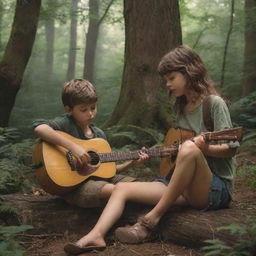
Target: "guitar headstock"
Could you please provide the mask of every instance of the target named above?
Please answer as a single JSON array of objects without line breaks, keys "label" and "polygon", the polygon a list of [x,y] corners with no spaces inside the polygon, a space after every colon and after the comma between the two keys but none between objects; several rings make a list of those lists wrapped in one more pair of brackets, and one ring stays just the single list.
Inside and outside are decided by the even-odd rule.
[{"label": "guitar headstock", "polygon": [[203,133],[203,137],[204,136],[206,142],[213,141],[225,140],[230,141],[239,141],[239,143],[242,139],[243,134],[243,130],[242,127],[237,127],[235,128],[227,129],[218,131],[210,132]]}]

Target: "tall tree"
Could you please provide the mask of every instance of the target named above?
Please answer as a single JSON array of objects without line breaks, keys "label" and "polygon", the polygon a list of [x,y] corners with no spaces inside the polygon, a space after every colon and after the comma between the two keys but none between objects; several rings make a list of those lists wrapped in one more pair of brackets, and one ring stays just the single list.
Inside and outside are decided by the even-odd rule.
[{"label": "tall tree", "polygon": [[79,0],[72,0],[71,9],[71,16],[70,35],[69,54],[68,65],[67,76],[67,80],[74,78],[75,74],[75,69],[76,55],[77,37],[77,14],[78,4]]},{"label": "tall tree", "polygon": [[22,80],[25,69],[31,54],[32,49],[37,29],[38,20],[41,3],[41,0],[17,0],[16,3],[15,13],[10,36],[5,51],[3,58],[0,63],[0,127],[8,126],[9,117],[14,104],[16,95],[21,85]]},{"label": "tall tree", "polygon": [[244,5],[245,13],[245,38],[244,61],[244,76],[242,90],[242,95],[245,96],[250,94],[251,92],[256,91],[256,1],[254,0],[245,0],[245,7]]},{"label": "tall tree", "polygon": [[99,4],[99,0],[89,0],[89,20],[88,31],[86,37],[86,45],[84,59],[84,70],[83,74],[85,78],[93,82],[94,78],[94,70],[95,56],[100,26],[105,18],[114,0],[110,0],[102,15],[100,15],[99,11],[100,7]]},{"label": "tall tree", "polygon": [[125,60],[122,85],[119,100],[111,117],[105,124],[105,126],[110,126],[118,124],[131,124],[143,127],[151,127],[163,129],[170,127],[171,124],[170,115],[167,108],[168,104],[167,92],[161,86],[163,83],[157,72],[157,67],[161,57],[171,49],[182,43],[179,7],[178,0],[161,0],[157,1],[153,0],[124,0],[125,36]]},{"label": "tall tree", "polygon": [[230,17],[230,22],[228,31],[225,43],[224,49],[223,60],[221,73],[220,86],[222,89],[224,82],[225,75],[226,63],[227,54],[230,38],[232,32],[233,26],[234,14],[234,10],[235,0],[231,0]]},{"label": "tall tree", "polygon": [[49,10],[48,15],[45,21],[45,28],[46,42],[46,46],[45,65],[45,71],[49,79],[51,76],[53,72],[54,54],[54,49],[55,29],[55,15],[56,5],[55,1],[48,0],[47,3],[48,8]]}]

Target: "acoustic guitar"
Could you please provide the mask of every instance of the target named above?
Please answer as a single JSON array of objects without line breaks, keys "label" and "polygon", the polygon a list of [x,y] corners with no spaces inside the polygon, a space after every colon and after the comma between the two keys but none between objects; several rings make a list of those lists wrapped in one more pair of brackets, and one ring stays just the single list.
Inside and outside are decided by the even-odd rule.
[{"label": "acoustic guitar", "polygon": [[[222,140],[222,142],[231,141],[241,141],[243,132],[242,131],[242,127],[235,127],[237,128],[226,129],[218,131],[201,133],[203,134],[205,142],[207,143],[212,142],[216,142],[220,143]],[[172,128],[168,130],[168,131],[164,141],[163,146],[167,148],[171,146],[174,147],[174,146],[178,147],[180,144],[189,139],[192,139],[195,135],[194,131],[183,129],[176,128]],[[166,158],[162,158],[160,161],[160,177],[166,178],[174,169],[175,167],[176,155],[174,154],[170,157]]]},{"label": "acoustic guitar", "polygon": [[[57,131],[58,133],[77,144],[85,148],[91,159],[90,163],[88,165],[81,168],[76,164],[76,160],[68,150],[60,146],[51,144],[43,141],[35,145],[33,151],[32,160],[38,182],[46,192],[55,195],[62,195],[70,191],[87,179],[92,176],[103,178],[112,178],[116,173],[115,161],[134,160],[139,159],[139,153],[141,150],[133,151],[115,152],[111,152],[111,148],[106,140],[99,138],[88,140],[84,140],[78,139],[61,131]],[[193,137],[194,133],[190,131],[181,129],[175,129],[171,128],[168,132],[162,147],[158,147],[142,150],[146,153],[151,157],[161,157],[162,159],[160,163],[160,174],[164,178],[175,165],[175,159],[178,152],[179,144],[186,140]],[[219,140],[240,140],[241,134],[241,128],[235,128],[226,130],[204,134],[206,141]]]},{"label": "acoustic guitar", "polygon": [[[57,131],[58,133],[77,144],[85,148],[91,159],[91,163],[81,169],[76,164],[76,160],[68,150],[60,146],[51,144],[43,141],[35,145],[32,156],[33,168],[35,171],[37,179],[42,188],[47,192],[54,195],[61,195],[66,193],[90,177],[93,176],[104,178],[112,178],[116,173],[116,168],[115,161],[134,160],[139,159],[139,152],[142,150],[121,152],[111,152],[111,148],[109,144],[106,140],[99,138],[88,140],[84,140],[78,139],[63,132]],[[167,157],[177,153],[177,147],[163,148],[165,147],[157,147],[143,150],[146,153],[151,157]]]}]

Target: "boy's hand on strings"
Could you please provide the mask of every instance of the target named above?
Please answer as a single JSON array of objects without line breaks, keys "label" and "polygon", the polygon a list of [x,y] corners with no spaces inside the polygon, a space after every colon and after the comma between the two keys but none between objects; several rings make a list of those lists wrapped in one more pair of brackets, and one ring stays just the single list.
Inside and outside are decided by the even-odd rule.
[{"label": "boy's hand on strings", "polygon": [[75,144],[74,144],[70,150],[73,156],[76,158],[77,162],[77,166],[79,170],[80,170],[87,167],[89,162],[91,161],[91,159],[89,155],[84,148],[79,145]]},{"label": "boy's hand on strings", "polygon": [[135,160],[132,161],[132,166],[136,166],[145,162],[149,159],[149,155],[143,151],[147,148],[143,147],[139,153],[138,152],[139,159]]}]

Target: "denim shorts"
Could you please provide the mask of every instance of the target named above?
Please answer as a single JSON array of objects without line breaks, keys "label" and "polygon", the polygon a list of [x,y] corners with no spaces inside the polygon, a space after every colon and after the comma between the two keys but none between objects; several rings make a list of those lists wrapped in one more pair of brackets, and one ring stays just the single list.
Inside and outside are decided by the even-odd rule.
[{"label": "denim shorts", "polygon": [[214,174],[213,173],[213,178],[211,186],[209,192],[209,202],[208,206],[202,211],[215,210],[224,208],[228,208],[231,200],[231,197],[225,183],[221,178]]},{"label": "denim shorts", "polygon": [[[217,176],[218,175],[213,174],[212,184],[211,185],[209,191],[209,197],[208,195],[209,201],[208,199],[209,202],[207,207],[203,209],[203,211],[214,210],[225,208],[228,208],[229,204],[231,200],[231,197],[227,188],[226,185],[222,179]],[[154,181],[161,182],[167,186],[168,186],[169,182],[167,179],[162,178],[159,178],[154,180]]]}]

